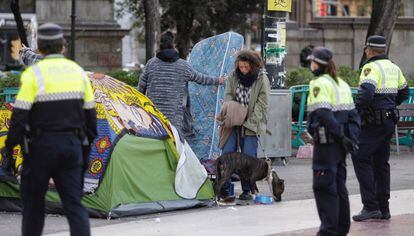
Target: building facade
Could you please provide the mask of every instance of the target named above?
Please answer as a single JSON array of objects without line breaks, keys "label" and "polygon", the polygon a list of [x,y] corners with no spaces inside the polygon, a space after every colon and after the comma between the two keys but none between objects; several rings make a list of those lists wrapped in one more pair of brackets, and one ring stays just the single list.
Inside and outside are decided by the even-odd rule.
[{"label": "building facade", "polygon": [[[363,53],[363,48],[370,20],[371,5],[371,1],[359,0],[324,1],[320,0],[293,0],[293,6],[292,13],[289,14],[289,21],[287,25],[286,67],[289,69],[297,68],[300,64],[299,59],[299,55],[302,49],[310,44],[317,46],[326,46],[334,52],[334,59],[338,65],[345,65],[358,70],[360,60]],[[410,78],[414,79],[414,68],[411,62],[411,58],[414,53],[414,44],[409,43],[414,36],[414,2],[411,0],[403,0],[399,17],[396,24],[389,55],[392,60],[401,66],[406,76]],[[336,10],[328,9],[333,6],[337,7]],[[320,10],[322,5],[325,10]]]},{"label": "building facade", "polygon": [[[82,66],[92,71],[105,71],[122,67],[122,38],[130,31],[127,29],[122,29],[114,19],[114,5],[112,0],[76,0],[76,31],[75,60]],[[46,22],[53,22],[62,25],[67,39],[67,51],[69,52],[71,48],[70,41],[71,8],[72,0],[20,0],[20,5],[22,13],[30,13],[35,14],[39,25]],[[0,12],[8,12],[10,1],[1,1],[0,6]]]}]

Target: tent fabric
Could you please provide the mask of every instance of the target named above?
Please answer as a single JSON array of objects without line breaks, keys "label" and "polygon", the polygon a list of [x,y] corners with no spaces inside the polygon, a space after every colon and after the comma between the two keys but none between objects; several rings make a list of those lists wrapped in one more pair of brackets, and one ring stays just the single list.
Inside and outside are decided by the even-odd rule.
[{"label": "tent fabric", "polygon": [[[214,196],[211,181],[206,181],[198,192],[196,199],[192,200],[185,200],[177,195],[174,188],[174,181],[177,161],[174,155],[175,149],[172,139],[162,140],[158,140],[147,138],[137,137],[133,135],[125,134],[118,142],[112,154],[111,160],[106,171],[100,186],[93,195],[86,195],[83,199],[83,203],[88,209],[91,215],[97,217],[119,217],[140,214],[144,214],[181,209],[209,204]],[[0,199],[15,199],[19,198],[18,186],[8,183],[0,183]],[[56,204],[60,201],[57,193],[53,191],[48,191],[46,200],[48,201],[49,211],[54,213],[61,212],[61,206]],[[0,203],[0,210],[5,210],[5,204]]]},{"label": "tent fabric", "polygon": [[[120,217],[129,215],[142,214],[180,209],[209,204],[214,196],[211,181],[205,178],[203,182],[198,181],[198,187],[191,189],[192,199],[185,199],[176,193],[175,184],[177,167],[180,156],[176,148],[169,121],[157,109],[150,100],[132,87],[103,74],[90,73],[91,80],[95,95],[96,107],[98,118],[98,136],[94,141],[89,159],[89,167],[85,175],[86,190],[91,194],[85,195],[82,200],[91,215],[97,217]],[[21,209],[19,186],[9,183],[0,182],[0,210],[9,211],[15,211]],[[12,107],[6,104],[7,110],[0,111],[0,147],[4,146]],[[46,196],[46,208],[49,213],[63,213],[57,191],[49,190]],[[194,164],[194,170],[186,172],[195,175],[205,175],[195,162],[184,162],[186,167],[191,169]],[[22,156],[18,146],[14,151],[14,157],[17,161],[17,165],[21,164]],[[188,182],[194,181],[187,175],[184,179]]]},{"label": "tent fabric", "polygon": [[206,170],[200,162],[186,140],[182,143],[177,130],[174,126],[171,126],[172,131],[176,142],[176,149],[180,156],[177,166],[176,170],[175,181],[175,185],[176,193],[181,197],[187,199],[193,199],[196,197],[197,193],[207,179],[208,175]]},{"label": "tent fabric", "polygon": [[103,74],[97,73],[87,73],[90,78],[95,97],[97,116],[97,127],[98,135],[94,140],[89,157],[89,168],[85,174],[84,187],[84,191],[88,193],[94,193],[99,186],[113,152],[114,147],[116,146],[119,139],[126,133],[130,133],[136,136],[157,139],[173,138],[169,130],[169,122],[162,113],[158,111],[150,100],[134,88],[122,82]]}]

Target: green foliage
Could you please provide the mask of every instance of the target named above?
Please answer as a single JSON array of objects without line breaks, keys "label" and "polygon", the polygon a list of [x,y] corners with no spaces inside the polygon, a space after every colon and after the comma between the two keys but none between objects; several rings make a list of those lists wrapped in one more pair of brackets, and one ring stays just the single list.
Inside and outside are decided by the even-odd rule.
[{"label": "green foliage", "polygon": [[414,87],[414,75],[412,74],[411,74],[407,76],[406,79],[409,86],[410,87]]},{"label": "green foliage", "polygon": [[349,86],[354,87],[358,87],[359,81],[359,72],[349,67],[345,66],[339,66],[337,70],[338,74],[339,77],[349,84]]},{"label": "green foliage", "polygon": [[4,88],[11,87],[19,87],[20,83],[20,74],[12,73],[6,73],[2,76],[0,76],[0,90],[3,90]]},{"label": "green foliage", "polygon": [[[13,73],[9,72],[5,73],[0,72],[0,92],[3,92],[3,89],[13,87],[19,87],[20,85],[20,73]],[[0,109],[4,109],[5,99],[6,99],[5,95],[1,95],[0,98]]]},{"label": "green foliage", "polygon": [[139,82],[140,74],[139,72],[135,71],[129,71],[117,70],[115,71],[111,71],[106,74],[125,83],[134,87],[137,87]]},{"label": "green foliage", "polygon": [[285,81],[285,85],[286,87],[290,87],[296,85],[308,85],[311,79],[315,77],[314,76],[310,70],[310,69],[302,67],[299,67],[301,68],[290,70],[287,73],[287,75]]},{"label": "green foliage", "polygon": [[[159,0],[162,9],[160,23],[162,32],[169,29],[176,29],[176,45],[181,57],[185,58],[189,50],[191,45],[197,42],[201,39],[225,32],[231,30],[239,32],[243,35],[245,32],[253,29],[257,30],[260,26],[260,18],[253,14],[260,11],[259,3],[265,1],[249,0],[207,0],[203,1],[195,0]],[[118,17],[127,12],[131,13],[135,16],[137,24],[134,25],[141,31],[140,35],[144,29],[143,24],[145,20],[145,12],[143,0],[125,0],[117,4],[116,12]],[[247,17],[251,14],[257,17]]]},{"label": "green foliage", "polygon": [[[305,68],[301,67],[297,69],[289,70],[287,73],[285,84],[286,87],[290,87],[296,85],[308,85],[310,81],[310,80],[314,78],[314,76],[310,70],[309,68]],[[359,76],[359,72],[350,68],[351,67],[344,66],[340,66],[337,68],[338,76],[346,82],[352,87],[356,87],[358,86]]]}]

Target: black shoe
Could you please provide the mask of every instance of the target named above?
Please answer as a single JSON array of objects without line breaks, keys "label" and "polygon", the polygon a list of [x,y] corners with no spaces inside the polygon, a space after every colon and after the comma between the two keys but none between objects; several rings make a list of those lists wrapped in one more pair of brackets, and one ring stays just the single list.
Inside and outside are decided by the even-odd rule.
[{"label": "black shoe", "polygon": [[385,210],[380,212],[382,213],[381,219],[388,220],[391,218],[390,211],[389,210]]},{"label": "black shoe", "polygon": [[239,200],[252,200],[253,198],[253,196],[251,194],[247,193],[243,193],[239,196]]},{"label": "black shoe", "polygon": [[226,191],[222,191],[220,195],[219,194],[219,199],[224,199],[229,197],[229,193]]},{"label": "black shoe", "polygon": [[352,219],[355,221],[362,221],[370,219],[381,219],[382,217],[382,213],[378,210],[370,211],[365,209],[361,209],[363,210],[358,214],[353,216]]}]

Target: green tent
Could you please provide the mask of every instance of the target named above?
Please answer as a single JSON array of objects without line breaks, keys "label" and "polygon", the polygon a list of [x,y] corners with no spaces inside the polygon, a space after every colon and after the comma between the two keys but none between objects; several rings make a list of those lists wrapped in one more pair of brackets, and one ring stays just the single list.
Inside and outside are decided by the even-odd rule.
[{"label": "green tent", "polygon": [[[98,136],[95,140],[89,157],[89,166],[85,174],[84,189],[90,194],[83,197],[83,202],[92,216],[101,217],[118,217],[167,211],[211,204],[214,195],[211,181],[207,178],[203,185],[201,180],[197,194],[194,199],[184,199],[177,194],[174,187],[179,154],[177,152],[173,138],[169,131],[169,122],[155,107],[149,99],[131,87],[106,75],[95,73],[89,73],[95,94],[96,107],[98,119]],[[0,182],[0,211],[20,211],[21,207],[19,199],[19,186],[8,183]],[[47,211],[51,213],[59,213],[63,212],[57,192],[52,189],[47,194]],[[11,111],[5,110],[0,111],[0,142],[4,144],[8,128],[6,124],[11,115]],[[200,170],[195,167],[189,178],[195,179],[194,173]],[[21,158],[17,158],[15,163],[21,163]],[[186,167],[191,169],[192,165]]]},{"label": "green tent", "polygon": [[[97,191],[92,195],[86,195],[83,199],[83,203],[88,209],[91,216],[100,217],[119,217],[168,211],[206,205],[210,203],[213,196],[211,180],[207,180],[198,192],[196,199],[183,199],[176,194],[174,188],[174,180],[177,163],[174,152],[176,152],[174,144],[171,140],[160,140],[138,137],[126,134],[118,142],[114,149],[109,164],[102,181]],[[0,210],[5,211],[20,211],[19,194],[19,187],[13,184],[0,182]],[[50,190],[47,195],[47,210],[51,213],[61,213],[62,209],[57,192]]]}]

